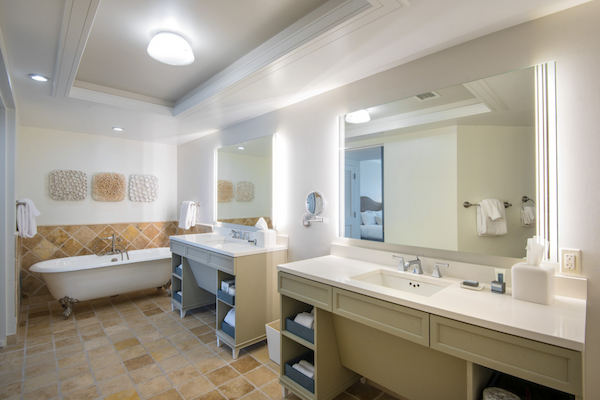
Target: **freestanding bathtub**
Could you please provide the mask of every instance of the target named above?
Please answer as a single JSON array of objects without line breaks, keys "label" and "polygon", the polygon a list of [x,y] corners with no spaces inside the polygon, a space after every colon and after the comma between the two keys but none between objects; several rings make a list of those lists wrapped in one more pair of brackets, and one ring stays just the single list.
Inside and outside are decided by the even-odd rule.
[{"label": "freestanding bathtub", "polygon": [[59,301],[66,296],[79,301],[85,301],[155,287],[161,287],[171,279],[171,254],[169,248],[158,248],[154,249],[129,251],[129,261],[124,253],[122,262],[120,254],[99,256],[92,255],[64,258],[39,262],[30,267],[30,271],[40,273],[45,281],[52,296]]}]

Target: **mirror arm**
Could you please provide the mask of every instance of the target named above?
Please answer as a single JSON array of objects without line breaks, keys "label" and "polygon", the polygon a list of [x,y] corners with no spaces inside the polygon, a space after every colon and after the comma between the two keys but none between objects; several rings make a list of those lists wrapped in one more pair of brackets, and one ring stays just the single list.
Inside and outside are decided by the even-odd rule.
[{"label": "mirror arm", "polygon": [[305,213],[302,218],[302,222],[304,227],[307,228],[311,226],[311,223],[316,222],[323,223],[323,217],[317,216],[309,213]]}]

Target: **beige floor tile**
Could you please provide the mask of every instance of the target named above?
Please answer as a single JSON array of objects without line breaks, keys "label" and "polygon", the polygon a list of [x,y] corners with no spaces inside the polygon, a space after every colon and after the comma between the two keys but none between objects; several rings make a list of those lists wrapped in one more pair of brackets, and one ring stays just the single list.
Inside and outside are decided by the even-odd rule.
[{"label": "beige floor tile", "polygon": [[148,398],[157,394],[163,392],[172,387],[172,385],[167,378],[163,376],[158,377],[151,380],[138,385],[138,389],[141,394],[143,398]]},{"label": "beige floor tile", "polygon": [[129,360],[134,358],[139,357],[147,353],[146,349],[141,345],[131,347],[124,350],[118,352],[119,355],[123,362],[124,361]]},{"label": "beige floor tile", "polygon": [[203,324],[192,329],[190,329],[190,331],[193,335],[198,336],[208,333],[213,331],[214,330],[207,325],[203,323],[201,323]]},{"label": "beige floor tile", "polygon": [[216,341],[216,335],[214,331],[213,331],[206,333],[198,336],[198,337],[202,342],[206,344],[211,343]]},{"label": "beige floor tile", "polygon": [[248,355],[247,356],[239,359],[230,363],[230,366],[236,369],[239,373],[244,374],[262,365],[262,364],[252,357],[253,356]]},{"label": "beige floor tile", "polygon": [[0,386],[6,385],[18,382],[23,380],[23,371],[21,370],[16,370],[14,371],[8,372],[0,375]]},{"label": "beige floor tile", "polygon": [[268,367],[273,371],[278,374],[280,373],[280,365],[279,365],[274,362],[270,360],[270,361],[265,364]]},{"label": "beige floor tile", "polygon": [[176,333],[167,337],[167,338],[170,342],[174,344],[183,341],[193,339],[196,337],[187,331],[182,331],[177,333]]},{"label": "beige floor tile", "polygon": [[138,393],[135,388],[130,388],[125,390],[124,390],[104,398],[106,400],[139,400],[141,399],[138,394]]},{"label": "beige floor tile", "polygon": [[78,335],[79,333],[76,328],[71,328],[73,329],[67,329],[63,331],[59,332],[54,332],[53,334],[55,342],[56,341],[68,338],[74,336]]},{"label": "beige floor tile", "polygon": [[219,387],[219,389],[227,399],[232,400],[236,400],[246,395],[255,390],[255,387],[243,377],[240,377]]},{"label": "beige floor tile", "polygon": [[262,391],[272,400],[278,400],[282,399],[282,387],[279,383],[278,381],[274,381],[262,387],[261,388],[261,392]]},{"label": "beige floor tile", "polygon": [[141,368],[145,367],[154,363],[155,363],[154,359],[147,354],[143,354],[145,355],[128,360],[124,361],[123,363],[127,369],[129,371],[131,371]]},{"label": "beige floor tile", "polygon": [[144,344],[144,347],[151,353],[170,345],[171,345],[170,341],[164,338],[163,339],[161,334],[161,339],[160,339],[150,342]]},{"label": "beige floor tile", "polygon": [[84,350],[82,342],[78,344],[61,348],[56,350],[56,357],[59,358],[65,357],[71,355],[78,353]]},{"label": "beige floor tile", "polygon": [[104,336],[100,337],[84,342],[84,348],[89,351],[90,350],[100,347],[105,346],[110,344],[108,337]]},{"label": "beige floor tile", "polygon": [[30,392],[50,385],[56,383],[58,379],[56,371],[51,372],[26,379],[23,384],[24,392]]},{"label": "beige floor tile", "polygon": [[211,371],[218,369],[226,364],[221,358],[215,355],[211,357],[205,358],[193,364],[201,373],[205,374]]},{"label": "beige floor tile", "polygon": [[363,384],[359,382],[357,382],[345,390],[345,391],[360,400],[372,400],[379,396],[382,392],[382,391],[372,386],[367,384]]},{"label": "beige floor tile", "polygon": [[45,344],[44,344],[32,347],[28,347],[26,348],[27,356],[30,356],[50,351],[54,350],[54,346],[53,343],[47,343]]},{"label": "beige floor tile", "polygon": [[25,379],[53,371],[56,369],[56,363],[55,360],[43,363],[32,366],[25,369]]},{"label": "beige floor tile", "polygon": [[189,364],[189,362],[186,358],[181,355],[177,355],[177,356],[172,357],[159,362],[160,367],[166,372],[170,372],[181,368]]},{"label": "beige floor tile", "polygon": [[187,329],[192,329],[199,326],[204,325],[204,323],[199,320],[195,318],[191,318],[187,320],[182,322],[181,321],[181,325]]},{"label": "beige floor tile", "polygon": [[79,330],[82,334],[87,333],[98,331],[102,329],[102,326],[98,323],[94,324],[91,324],[83,327],[79,327]]},{"label": "beige floor tile", "polygon": [[22,359],[25,353],[24,350],[20,349],[22,350],[8,352],[1,354],[0,355],[0,363],[1,363]]},{"label": "beige floor tile", "polygon": [[124,331],[128,331],[131,329],[124,323],[120,324],[113,325],[109,327],[105,327],[104,330],[106,334],[110,336]]},{"label": "beige floor tile", "polygon": [[90,365],[94,371],[104,368],[108,366],[122,363],[117,353],[113,353],[108,355],[90,360]]},{"label": "beige floor tile", "polygon": [[59,340],[55,342],[56,349],[58,349],[74,345],[81,343],[79,336],[72,336],[65,339]]},{"label": "beige floor tile", "polygon": [[114,346],[117,351],[119,351],[139,345],[140,343],[138,339],[134,337],[135,338],[131,338],[118,342],[114,342]]},{"label": "beige floor tile", "polygon": [[174,346],[170,345],[151,353],[151,356],[158,362],[164,360],[180,353]]},{"label": "beige floor tile", "polygon": [[22,398],[24,400],[32,400],[51,399],[59,397],[59,389],[57,384],[53,384],[48,386],[41,388],[25,394]]},{"label": "beige floor tile", "polygon": [[88,342],[94,339],[103,338],[107,337],[105,332],[101,330],[91,332],[87,333],[83,333],[81,336],[85,347],[85,342]]},{"label": "beige floor tile", "polygon": [[163,335],[168,336],[176,333],[181,332],[185,330],[181,325],[177,324],[165,328],[161,328],[160,330]]},{"label": "beige floor tile", "polygon": [[192,350],[188,351],[182,354],[190,361],[190,362],[195,363],[205,358],[214,356],[215,355],[209,348],[204,345],[200,345],[202,346],[197,347]]},{"label": "beige floor tile", "polygon": [[187,382],[179,386],[177,389],[184,399],[188,400],[193,399],[215,389],[214,385],[210,382],[204,377],[202,376]]},{"label": "beige floor tile", "polygon": [[148,399],[149,400],[179,400],[183,399],[179,393],[175,389],[171,389],[167,391],[159,394]]},{"label": "beige floor tile", "polygon": [[86,373],[88,374],[81,375],[61,382],[60,387],[61,385],[61,392],[63,395],[86,387],[94,384],[94,379],[91,373]]},{"label": "beige floor tile", "polygon": [[88,358],[91,360],[108,355],[108,354],[115,353],[116,351],[113,345],[108,345],[100,347],[87,351]]},{"label": "beige floor tile", "polygon": [[152,364],[152,365],[132,371],[129,374],[134,383],[137,384],[144,382],[158,376],[162,375],[163,373],[157,364]]},{"label": "beige floor tile", "polygon": [[268,363],[270,359],[269,357],[268,348],[265,344],[259,348],[249,351],[249,354],[253,357],[258,361],[262,363]]},{"label": "beige floor tile", "polygon": [[250,381],[255,387],[260,387],[278,378],[280,376],[274,372],[270,369],[265,366],[261,366],[261,367],[253,370],[245,374],[244,377]]},{"label": "beige floor tile", "polygon": [[11,361],[0,364],[0,374],[7,372],[13,371],[18,369],[22,369],[24,364],[24,360],[23,358]]},{"label": "beige floor tile", "polygon": [[27,347],[31,347],[51,342],[53,340],[53,336],[52,334],[48,334],[35,338],[31,339],[27,339]]},{"label": "beige floor tile", "polygon": [[135,337],[134,333],[130,329],[126,328],[128,329],[110,335],[109,338],[113,344],[128,339]]},{"label": "beige floor tile", "polygon": [[213,390],[198,397],[194,400],[225,400],[225,397],[217,390]]},{"label": "beige floor tile", "polygon": [[189,365],[185,367],[172,372],[168,373],[167,377],[172,381],[175,386],[177,386],[200,376],[200,374],[197,370],[193,365]]},{"label": "beige floor tile", "polygon": [[228,365],[220,368],[216,370],[210,372],[204,375],[216,386],[219,386],[238,377],[239,373]]},{"label": "beige floor tile", "polygon": [[116,364],[94,371],[95,380],[99,382],[114,378],[118,376],[126,373],[125,368],[120,364]]},{"label": "beige floor tile", "polygon": [[70,356],[65,357],[58,360],[58,365],[59,369],[65,368],[74,365],[79,364],[85,362],[87,362],[87,358],[84,352],[82,352],[77,354]]},{"label": "beige floor tile", "polygon": [[9,399],[15,397],[15,395],[18,400],[21,396],[22,386],[22,382],[14,382],[16,383],[9,384],[4,386],[0,385],[0,399],[4,400],[5,399]]},{"label": "beige floor tile", "polygon": [[55,352],[52,351],[25,358],[25,365],[26,367],[41,363],[52,361],[56,361],[56,356]]},{"label": "beige floor tile", "polygon": [[150,324],[146,325],[138,326],[132,328],[132,331],[137,335],[142,335],[151,333],[157,331],[157,329],[154,325]]},{"label": "beige floor tile", "polygon": [[147,343],[155,341],[164,338],[164,335],[159,331],[155,331],[153,332],[147,334],[139,335],[138,334],[138,339],[139,339],[141,343]]},{"label": "beige floor tile", "polygon": [[96,311],[99,321],[103,322],[104,321],[110,320],[116,318],[120,318],[120,316],[118,312],[113,308],[107,312],[100,312]]},{"label": "beige floor tile", "polygon": [[130,318],[126,318],[125,320],[127,324],[132,330],[138,327],[148,325],[149,323],[148,319],[144,316],[143,315],[140,317],[136,316],[136,319],[132,320]]},{"label": "beige floor tile", "polygon": [[106,397],[107,396],[124,390],[134,385],[133,383],[127,374],[124,374],[117,377],[98,383],[98,385],[102,395]]},{"label": "beige floor tile", "polygon": [[81,321],[77,320],[76,323],[78,327],[79,328],[80,328],[92,325],[97,324],[99,321],[97,317],[90,317],[92,318],[88,318]]},{"label": "beige floor tile", "polygon": [[120,317],[116,318],[115,318],[108,320],[106,320],[101,323],[103,327],[105,330],[109,328],[114,326],[121,325],[125,324],[125,321]]},{"label": "beige floor tile", "polygon": [[67,394],[62,397],[63,400],[92,400],[100,398],[100,394],[98,389],[96,385],[93,385]]},{"label": "beige floor tile", "polygon": [[81,363],[83,364],[78,364],[70,367],[59,370],[59,380],[62,381],[90,372],[90,367],[88,363]]},{"label": "beige floor tile", "polygon": [[[244,397],[244,400],[271,400],[264,393],[259,390],[254,390]],[[291,397],[291,396],[287,398],[290,400],[293,400],[289,398]]]}]

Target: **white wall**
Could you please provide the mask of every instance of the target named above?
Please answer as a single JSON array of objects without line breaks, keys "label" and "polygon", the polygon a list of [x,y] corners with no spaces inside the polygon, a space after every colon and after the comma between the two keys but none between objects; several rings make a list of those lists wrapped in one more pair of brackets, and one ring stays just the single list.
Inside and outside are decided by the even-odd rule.
[{"label": "white wall", "polygon": [[[497,255],[516,258],[525,258],[527,239],[536,235],[536,227],[522,227],[520,217],[522,195],[535,198],[536,186],[535,168],[535,128],[479,126],[458,126],[458,167],[458,251]],[[476,231],[476,212],[474,208],[465,209],[462,205],[463,201],[476,202],[486,198],[494,198],[512,203],[512,207],[505,209],[508,234],[494,237],[479,237]]]},{"label": "white wall", "polygon": [[[203,203],[201,218],[210,218],[213,212],[213,151],[224,141],[232,143],[276,132],[280,143],[278,169],[282,177],[278,185],[283,192],[280,201],[277,225],[280,232],[290,236],[289,260],[293,261],[328,254],[330,243],[336,239],[338,227],[338,116],[350,111],[388,102],[421,93],[553,60],[557,63],[558,151],[559,238],[560,246],[582,249],[582,274],[588,278],[588,300],[585,368],[586,378],[586,398],[600,398],[600,381],[596,377],[600,369],[600,237],[600,209],[597,205],[600,194],[600,159],[597,155],[600,148],[600,136],[597,132],[600,125],[600,99],[592,88],[600,87],[599,59],[600,51],[597,40],[600,35],[600,2],[596,1],[556,14],[483,37],[384,72],[192,142],[178,148],[179,182],[179,202],[188,196],[197,196]],[[312,190],[320,190],[328,201],[324,224],[315,224],[307,230],[301,223],[306,194]]]},{"label": "white wall", "polygon": [[382,202],[382,173],[381,160],[368,160],[364,161],[360,161],[360,196],[366,196],[377,202]]},{"label": "white wall", "polygon": [[[165,221],[178,219],[177,188],[177,146],[163,145],[70,132],[64,132],[28,127],[20,129],[18,161],[19,179],[17,183],[17,194],[19,198],[31,198],[41,213],[37,220],[38,225],[115,223],[135,222]],[[92,199],[91,188],[93,174],[100,172],[117,172],[125,175],[129,188],[129,175],[134,174],[146,174],[155,175],[159,181],[159,199],[151,203],[129,201],[128,194],[122,202],[99,202]],[[88,195],[84,201],[57,201],[49,198],[49,173],[54,170],[78,170],[86,173],[88,181]]]},{"label": "white wall", "polygon": [[272,158],[268,157],[258,157],[241,155],[224,152],[219,152],[218,157],[218,179],[231,181],[235,191],[236,183],[240,181],[246,181],[254,183],[254,199],[249,202],[239,202],[235,200],[235,195],[231,202],[226,202],[218,203],[218,219],[247,218],[271,216],[272,190]]}]

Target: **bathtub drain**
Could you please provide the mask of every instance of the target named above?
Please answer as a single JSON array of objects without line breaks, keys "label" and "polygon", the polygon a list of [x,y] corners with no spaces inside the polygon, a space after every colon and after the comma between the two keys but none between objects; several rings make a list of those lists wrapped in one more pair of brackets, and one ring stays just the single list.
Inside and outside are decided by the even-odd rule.
[{"label": "bathtub drain", "polygon": [[119,260],[117,258],[113,258],[112,257],[111,262],[116,262]]}]

